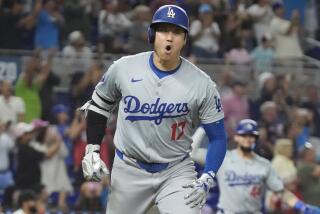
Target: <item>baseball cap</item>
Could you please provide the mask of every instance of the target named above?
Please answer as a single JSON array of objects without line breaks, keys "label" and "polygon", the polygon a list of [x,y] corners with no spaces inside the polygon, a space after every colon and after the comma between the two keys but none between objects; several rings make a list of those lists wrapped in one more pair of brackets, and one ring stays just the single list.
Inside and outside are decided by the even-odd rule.
[{"label": "baseball cap", "polygon": [[14,136],[16,139],[19,138],[26,133],[33,131],[35,127],[31,124],[30,124],[23,122],[19,122],[19,123],[15,125],[14,130]]},{"label": "baseball cap", "polygon": [[208,4],[201,4],[198,10],[199,13],[209,13],[213,12],[212,7]]},{"label": "baseball cap", "polygon": [[63,104],[58,104],[54,106],[51,110],[52,114],[56,116],[58,114],[63,112],[68,113],[68,108]]},{"label": "baseball cap", "polygon": [[275,2],[272,6],[273,11],[274,11],[280,8],[283,8],[285,6],[280,2]]},{"label": "baseball cap", "polygon": [[39,119],[34,119],[33,121],[32,119],[32,124],[34,127],[35,128],[40,128],[45,127],[49,125],[49,123],[50,122]]},{"label": "baseball cap", "polygon": [[79,31],[74,31],[70,33],[69,36],[69,42],[72,43],[79,42],[83,42],[84,38],[83,39],[83,34]]}]

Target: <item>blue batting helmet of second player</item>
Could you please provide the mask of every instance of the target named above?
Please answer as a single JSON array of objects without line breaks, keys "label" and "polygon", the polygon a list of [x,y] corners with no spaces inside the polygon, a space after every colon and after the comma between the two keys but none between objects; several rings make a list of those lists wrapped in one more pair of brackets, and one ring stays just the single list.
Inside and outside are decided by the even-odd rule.
[{"label": "blue batting helmet of second player", "polygon": [[258,130],[258,126],[256,122],[256,121],[249,119],[242,119],[238,124],[236,128],[236,134],[240,135],[249,134],[256,136],[260,135],[259,134]]},{"label": "blue batting helmet of second player", "polygon": [[183,29],[188,33],[189,31],[189,19],[187,14],[185,10],[182,8],[176,5],[165,5],[161,7],[154,13],[152,21],[148,29],[148,38],[150,43],[153,43],[155,39],[155,30],[154,28],[156,24],[161,23],[167,23],[175,25]]}]

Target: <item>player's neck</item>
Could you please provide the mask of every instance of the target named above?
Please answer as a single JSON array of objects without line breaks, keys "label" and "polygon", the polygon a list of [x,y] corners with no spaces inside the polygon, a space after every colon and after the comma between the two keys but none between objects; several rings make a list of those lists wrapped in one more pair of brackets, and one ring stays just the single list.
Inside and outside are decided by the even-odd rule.
[{"label": "player's neck", "polygon": [[168,60],[160,58],[158,54],[155,52],[154,51],[153,58],[153,62],[156,67],[160,70],[163,71],[171,71],[177,68],[179,65],[181,61],[180,57],[179,56]]},{"label": "player's neck", "polygon": [[237,153],[244,159],[252,159],[253,157],[253,152],[252,151],[248,152],[244,152],[240,147],[237,147]]}]

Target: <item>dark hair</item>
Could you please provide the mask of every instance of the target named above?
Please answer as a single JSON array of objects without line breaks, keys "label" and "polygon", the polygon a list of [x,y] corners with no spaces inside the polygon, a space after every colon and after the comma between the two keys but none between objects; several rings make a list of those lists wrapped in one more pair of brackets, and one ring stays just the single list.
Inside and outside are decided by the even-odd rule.
[{"label": "dark hair", "polygon": [[275,11],[280,8],[283,8],[284,7],[282,3],[278,2],[277,2],[273,4],[272,7],[273,11]]},{"label": "dark hair", "polygon": [[32,190],[23,190],[22,192],[21,190],[18,200],[18,204],[20,207],[24,204],[22,203],[29,201],[34,200],[36,199],[35,194]]},{"label": "dark hair", "polygon": [[49,127],[45,126],[47,127],[42,127],[38,129],[38,132],[36,137],[36,141],[41,142],[39,143],[43,143],[47,132],[47,128]]}]

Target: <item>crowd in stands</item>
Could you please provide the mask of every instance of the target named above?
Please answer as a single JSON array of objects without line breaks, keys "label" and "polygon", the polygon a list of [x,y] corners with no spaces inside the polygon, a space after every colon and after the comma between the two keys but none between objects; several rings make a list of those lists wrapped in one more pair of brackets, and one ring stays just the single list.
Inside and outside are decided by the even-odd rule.
[{"label": "crowd in stands", "polygon": [[[85,181],[82,175],[81,162],[86,144],[85,119],[76,109],[89,100],[95,86],[100,80],[105,70],[103,62],[98,56],[103,53],[122,54],[132,54],[153,49],[148,42],[147,29],[154,11],[163,4],[171,3],[180,5],[190,13],[190,28],[187,46],[184,51],[184,55],[194,62],[219,58],[225,61],[226,68],[216,81],[222,96],[222,104],[225,114],[226,129],[230,140],[229,147],[233,147],[232,137],[235,126],[241,119],[250,118],[257,120],[260,128],[259,143],[256,148],[257,153],[272,161],[273,166],[288,188],[303,200],[308,203],[320,206],[320,88],[316,84],[296,85],[300,75],[289,71],[280,74],[274,71],[274,63],[285,66],[291,63],[302,70],[303,66],[300,61],[305,53],[320,60],[319,49],[308,49],[301,39],[306,36],[320,40],[318,25],[320,18],[320,2],[315,0],[299,1],[304,3],[295,8],[291,0],[191,0],[185,1],[159,0],[0,0],[0,49],[23,50],[33,50],[16,82],[1,80],[0,90],[0,200],[3,210],[16,210],[42,213],[52,211],[68,213],[85,210],[105,212],[108,182],[107,178],[99,183]],[[67,103],[57,98],[54,89],[63,79],[52,71],[53,58],[58,55],[70,79]],[[109,120],[100,155],[109,168],[112,164],[114,151],[112,143],[116,119],[116,112]],[[235,72],[227,66],[253,64],[254,72],[239,69]],[[284,205],[272,203],[271,198],[267,206],[271,209],[280,209],[282,213],[291,213]],[[252,90],[258,95],[252,99]],[[241,78],[244,73],[250,78]]]}]

